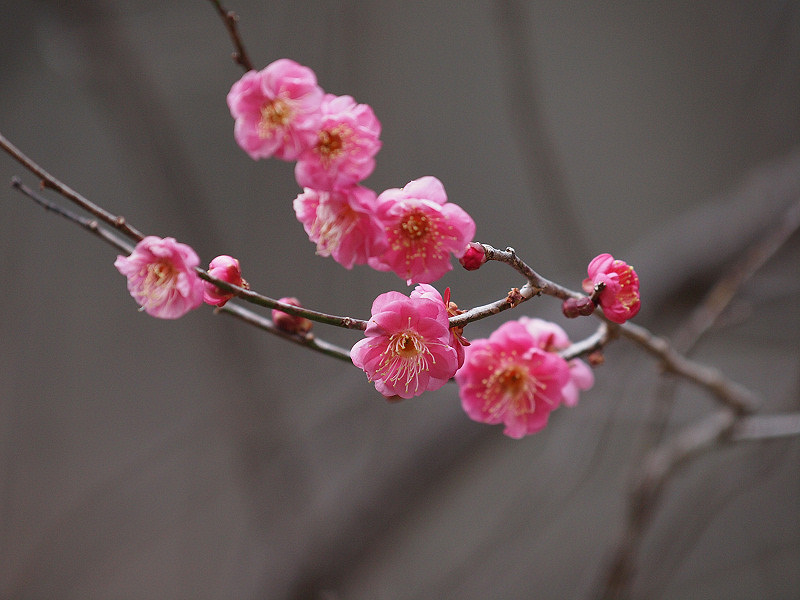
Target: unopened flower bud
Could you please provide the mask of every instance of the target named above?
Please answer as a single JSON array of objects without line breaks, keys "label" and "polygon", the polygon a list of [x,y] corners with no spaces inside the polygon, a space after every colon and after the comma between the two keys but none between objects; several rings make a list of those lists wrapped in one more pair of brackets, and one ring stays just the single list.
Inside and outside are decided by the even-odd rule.
[{"label": "unopened flower bud", "polygon": [[[284,331],[303,335],[309,332],[312,327],[313,323],[307,318],[286,313],[277,309],[272,309],[272,319],[275,326]],[[298,299],[293,297],[285,297],[278,300],[281,302],[298,307],[302,307]]]},{"label": "unopened flower bud", "polygon": [[603,365],[605,361],[604,355],[602,350],[598,350],[588,355],[587,359],[589,363],[592,367],[597,367]]},{"label": "unopened flower bud", "polygon": [[[231,284],[247,289],[249,289],[249,285],[242,277],[239,261],[231,256],[225,255],[221,255],[212,260],[209,266],[208,272],[211,276]],[[208,282],[204,282],[204,302],[219,307],[224,306],[228,300],[232,298],[234,294],[222,290],[212,283]]]},{"label": "unopened flower bud", "polygon": [[485,250],[479,242],[470,242],[461,258],[459,260],[460,264],[468,271],[476,270],[487,261]]},{"label": "unopened flower bud", "polygon": [[577,307],[577,300],[573,298],[569,298],[562,302],[562,312],[566,318],[577,318],[580,314]]}]

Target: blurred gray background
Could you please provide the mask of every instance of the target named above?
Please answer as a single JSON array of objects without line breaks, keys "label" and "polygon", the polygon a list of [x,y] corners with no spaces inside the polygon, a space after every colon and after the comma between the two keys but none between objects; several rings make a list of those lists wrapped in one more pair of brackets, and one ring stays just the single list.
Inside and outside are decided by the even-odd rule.
[{"label": "blurred gray background", "polygon": [[[545,431],[517,442],[463,415],[454,385],[401,404],[387,404],[356,368],[293,346],[204,308],[170,323],[139,313],[114,265],[114,250],[7,188],[0,191],[0,272],[4,301],[0,333],[0,597],[18,599],[193,598],[282,599],[593,598],[624,523],[627,495],[657,401],[658,365],[623,340],[609,347],[595,386],[574,409],[560,408]],[[427,174],[441,178],[450,198],[474,216],[479,241],[512,247],[542,274],[577,289],[589,259],[606,250],[638,267],[645,307],[636,321],[669,336],[713,283],[800,198],[800,3],[780,1],[684,2],[462,2],[229,0],[257,68],[285,56],[314,68],[324,89],[371,104],[383,125],[383,147],[368,185],[379,192]],[[298,191],[290,163],[251,160],[235,144],[224,95],[243,71],[230,60],[231,42],[211,3],[202,0],[60,1],[0,2],[0,131],[54,175],[148,234],[174,237],[195,247],[205,263],[220,253],[237,255],[253,288],[274,297],[294,295],[311,307],[367,319],[375,295],[405,286],[396,276],[318,258],[290,206]],[[725,447],[694,460],[672,480],[638,554],[631,594],[634,598],[800,599],[800,442],[796,438]],[[800,239],[796,235],[741,291],[730,310],[693,353],[764,396],[764,413],[798,409]],[[520,279],[504,265],[490,264],[471,274],[457,268],[438,283],[464,308],[499,298]],[[676,429],[716,407],[705,391],[681,384],[668,427]],[[558,303],[545,297],[525,304],[515,313],[558,319]],[[31,186],[37,181],[3,153],[0,157],[0,181],[17,174]],[[316,326],[318,336],[350,347],[360,334]],[[509,315],[468,326],[466,337],[485,337]],[[592,325],[560,321],[576,339]]]}]

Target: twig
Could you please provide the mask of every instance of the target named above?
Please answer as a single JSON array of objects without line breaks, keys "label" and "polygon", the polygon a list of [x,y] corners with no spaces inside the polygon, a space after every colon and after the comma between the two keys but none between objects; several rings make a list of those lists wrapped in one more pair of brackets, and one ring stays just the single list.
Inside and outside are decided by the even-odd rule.
[{"label": "twig", "polygon": [[228,314],[258,328],[269,332],[291,342],[321,353],[347,362],[351,362],[349,350],[324,341],[311,334],[303,335],[284,331],[276,327],[272,321],[245,308],[236,304],[229,302],[214,311]]},{"label": "twig", "polygon": [[736,422],[737,416],[733,410],[725,409],[716,412],[687,427],[658,448],[650,452],[643,463],[639,478],[630,495],[626,529],[619,542],[600,588],[599,598],[606,600],[617,600],[625,597],[635,574],[635,559],[644,538],[644,532],[649,525],[661,498],[670,475],[691,458],[712,447],[727,436]]},{"label": "twig", "polygon": [[282,302],[260,294],[251,290],[236,286],[212,276],[206,271],[198,267],[196,271],[202,279],[214,284],[225,292],[232,293],[243,300],[261,306],[272,309],[276,309],[289,314],[307,318],[317,322],[349,329],[364,330],[367,326],[367,321],[346,316],[331,315],[326,313],[296,306]]},{"label": "twig", "polygon": [[461,314],[450,319],[450,327],[463,327],[469,323],[491,316],[508,309],[513,308],[535,296],[544,294],[563,299],[571,297],[579,299],[582,295],[567,289],[541,276],[522,260],[517,255],[514,249],[509,247],[504,250],[497,249],[487,244],[481,244],[488,260],[492,260],[508,264],[523,276],[528,281],[520,288],[514,288],[506,297],[485,305],[470,309]]},{"label": "twig", "polygon": [[719,370],[706,366],[691,360],[680,354],[670,345],[668,341],[653,334],[645,328],[628,322],[623,325],[617,326],[621,334],[639,345],[650,354],[660,359],[662,365],[665,371],[676,374],[709,390],[719,401],[733,409],[739,415],[749,414],[755,411],[761,404],[761,399],[749,390],[724,376]]},{"label": "twig", "polygon": [[[672,348],[667,341],[654,335],[646,329],[629,322],[621,326],[613,326],[611,333],[618,330],[661,360],[664,368],[710,390],[717,398],[740,414],[750,414],[759,405],[759,399],[746,389],[723,376],[720,372],[685,358]],[[476,307],[450,319],[450,327],[462,327],[468,323],[499,313],[535,296],[545,294],[561,299],[578,298],[582,296],[541,276],[517,256],[512,247],[502,251],[483,243],[487,259],[506,263],[519,272],[528,282],[519,289],[515,288],[504,298],[484,306]],[[367,321],[346,316],[338,316],[291,305],[211,277],[205,270],[197,268],[198,276],[222,289],[235,294],[247,302],[299,316],[318,322],[350,329],[365,330]],[[22,153],[0,134],[0,144],[10,155],[43,180],[45,184],[108,224],[137,241],[144,237],[141,233],[125,222],[124,218],[114,216],[63,184]],[[103,237],[96,225],[68,213],[41,199],[36,199],[40,204],[49,208]],[[119,249],[119,241],[106,240]]]},{"label": "twig", "polygon": [[247,54],[238,30],[238,16],[235,12],[225,9],[219,0],[210,0],[220,17],[223,21],[233,43],[235,50],[232,54],[232,59],[243,68],[247,72],[255,69]]},{"label": "twig", "polygon": [[114,215],[93,203],[77,192],[73,190],[51,175],[35,162],[25,155],[0,133],[0,146],[13,158],[41,179],[43,187],[51,188],[81,208],[137,242],[143,238],[143,234],[128,224],[124,217]]},{"label": "twig", "polygon": [[48,200],[27,186],[23,184],[19,178],[15,176],[11,178],[11,186],[15,189],[31,199],[40,206],[46,210],[54,213],[82,227],[94,235],[98,236],[104,241],[121,251],[129,254],[133,250],[133,246],[127,241],[100,227],[96,220],[87,218],[76,214]]},{"label": "twig", "polygon": [[[348,350],[316,338],[313,334],[303,335],[287,332],[278,328],[269,319],[234,304],[228,303],[223,307],[214,311],[233,315],[241,320],[289,341],[338,359],[350,362],[350,355]],[[133,247],[130,242],[99,226],[97,221],[76,214],[48,200],[24,184],[16,176],[11,179],[11,186],[43,208],[83,228],[124,253],[132,253]],[[303,309],[277,301],[272,301],[272,307],[308,317],[325,317],[331,319],[349,319],[334,317]],[[201,269],[197,269],[200,276],[222,287],[229,284],[211,277]],[[351,328],[360,329],[361,321],[351,319]],[[260,304],[268,305],[260,301],[270,299],[256,294]],[[248,291],[234,286],[229,286],[237,290]]]},{"label": "twig", "polygon": [[602,348],[609,342],[612,337],[610,328],[607,323],[602,323],[594,334],[578,342],[573,343],[567,348],[558,353],[561,357],[568,361],[572,359],[592,353]]},{"label": "twig", "polygon": [[739,419],[731,433],[731,441],[755,441],[800,435],[800,412],[768,415],[753,415]]},{"label": "twig", "polygon": [[713,326],[721,314],[729,305],[743,285],[747,281],[773,256],[800,227],[800,202],[795,202],[779,219],[776,227],[770,230],[766,236],[750,247],[741,260],[723,277],[714,285],[701,304],[697,306],[686,323],[674,336],[673,346],[681,352],[687,352],[705,332]]}]

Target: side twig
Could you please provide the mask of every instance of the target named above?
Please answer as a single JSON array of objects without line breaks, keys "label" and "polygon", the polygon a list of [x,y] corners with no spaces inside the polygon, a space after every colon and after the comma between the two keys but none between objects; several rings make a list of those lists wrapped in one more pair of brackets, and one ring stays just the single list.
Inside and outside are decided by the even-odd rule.
[{"label": "side twig", "polygon": [[232,59],[243,68],[246,72],[255,69],[247,54],[242,40],[238,30],[238,16],[235,12],[225,9],[219,0],[210,0],[220,17],[223,21],[233,43],[235,50],[232,54]]},{"label": "side twig", "polygon": [[51,175],[35,162],[29,158],[0,133],[0,147],[27,169],[41,179],[43,187],[51,188],[81,208],[132,239],[139,241],[144,237],[142,233],[128,224],[124,217],[114,215],[90,201],[80,194],[73,190]]}]

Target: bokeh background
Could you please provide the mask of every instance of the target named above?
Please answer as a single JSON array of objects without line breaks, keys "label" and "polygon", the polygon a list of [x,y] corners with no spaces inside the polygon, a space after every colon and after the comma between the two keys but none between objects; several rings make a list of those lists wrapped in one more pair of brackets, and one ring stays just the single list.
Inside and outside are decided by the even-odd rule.
[{"label": "bokeh background", "polygon": [[[167,323],[138,312],[113,264],[114,250],[9,189],[0,192],[0,277],[4,301],[0,327],[0,597],[9,599],[202,598],[282,599],[594,598],[625,520],[629,491],[658,402],[659,366],[623,340],[609,347],[595,386],[574,409],[558,409],[545,431],[518,442],[466,418],[454,385],[396,405],[385,402],[355,367],[301,349],[205,309]],[[592,256],[608,251],[638,267],[645,307],[636,321],[669,337],[708,290],[800,197],[800,3],[787,1],[521,2],[293,1],[229,0],[256,66],[286,56],[314,68],[324,89],[370,104],[384,125],[377,168],[366,184],[378,191],[434,174],[477,222],[477,240],[513,248],[542,274],[576,289]],[[0,1],[0,131],[58,178],[149,234],[170,235],[192,245],[206,262],[218,254],[237,255],[253,288],[274,297],[295,295],[309,307],[366,318],[375,295],[406,286],[393,275],[318,258],[290,207],[298,191],[290,163],[251,160],[235,145],[225,95],[242,70],[230,60],[231,42],[210,1]],[[689,463],[671,480],[637,557],[631,598],[800,599],[800,440],[792,438],[719,448]],[[749,282],[692,354],[761,394],[766,413],[800,409],[799,240],[796,234]],[[472,274],[457,268],[438,283],[464,308],[500,298],[520,279],[504,265],[490,264]],[[675,430],[716,408],[706,392],[681,384],[667,429]],[[516,313],[559,320],[558,303],[545,297],[525,304]],[[3,154],[0,180],[36,180]],[[317,335],[349,347],[359,334],[316,326]],[[466,337],[485,337],[511,313],[468,326]],[[592,325],[560,321],[576,339]]]}]

